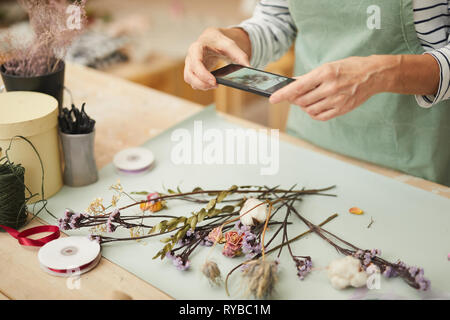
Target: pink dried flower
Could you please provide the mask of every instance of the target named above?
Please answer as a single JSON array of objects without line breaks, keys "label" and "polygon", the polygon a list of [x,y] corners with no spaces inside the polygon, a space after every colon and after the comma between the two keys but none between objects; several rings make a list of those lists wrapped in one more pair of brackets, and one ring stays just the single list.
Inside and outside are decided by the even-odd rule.
[{"label": "pink dried flower", "polygon": [[238,232],[234,231],[230,231],[225,234],[225,241],[226,241],[222,254],[228,257],[233,257],[237,256],[241,254],[241,249],[243,241],[243,236],[238,234]]},{"label": "pink dried flower", "polygon": [[243,240],[243,236],[238,233],[239,232],[234,231],[230,231],[225,234],[225,238],[226,244],[235,250],[239,250],[242,246]]},{"label": "pink dried flower", "polygon": [[231,258],[239,255],[240,254],[240,250],[235,250],[230,246],[225,245],[223,249],[222,253],[224,256],[229,257]]},{"label": "pink dried flower", "polygon": [[207,239],[208,240],[214,243],[220,243],[223,241],[222,228],[220,227],[216,227],[208,234]]}]

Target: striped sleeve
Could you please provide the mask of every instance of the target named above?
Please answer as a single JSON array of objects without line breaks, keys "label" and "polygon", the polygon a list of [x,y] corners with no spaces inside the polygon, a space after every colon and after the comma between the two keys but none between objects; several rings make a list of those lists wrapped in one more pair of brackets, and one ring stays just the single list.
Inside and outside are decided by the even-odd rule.
[{"label": "striped sleeve", "polygon": [[438,49],[426,52],[425,54],[429,54],[433,56],[439,64],[440,72],[440,81],[437,93],[434,95],[416,95],[416,99],[419,105],[422,107],[428,108],[444,100],[450,99],[450,44],[448,46]]},{"label": "striped sleeve", "polygon": [[252,50],[251,60],[250,62],[253,67],[262,68],[269,63],[278,59],[286,52],[288,51],[292,44],[297,32],[296,28],[288,8],[288,0],[261,0],[256,6],[252,17],[242,22],[238,27],[244,29],[248,34],[251,42]]},{"label": "striped sleeve", "polygon": [[450,19],[450,14],[449,1],[437,0],[433,1],[425,0],[414,0],[414,13],[415,27],[417,32],[418,38],[426,52],[425,54],[431,54],[436,60],[440,69],[440,82],[437,94],[425,96],[421,95],[416,95],[416,100],[421,107],[428,108],[442,101],[450,98],[450,39],[449,35]]}]

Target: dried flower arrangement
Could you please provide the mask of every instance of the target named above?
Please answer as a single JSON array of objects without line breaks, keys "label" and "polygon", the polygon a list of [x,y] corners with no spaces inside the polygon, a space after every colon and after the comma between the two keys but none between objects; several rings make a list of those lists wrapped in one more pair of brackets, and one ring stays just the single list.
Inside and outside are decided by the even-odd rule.
[{"label": "dried flower arrangement", "polygon": [[[11,51],[0,53],[5,57],[13,57],[4,63],[2,72],[8,75],[26,77],[34,77],[49,74],[57,71],[63,66],[62,62],[68,48],[73,41],[75,37],[79,35],[86,20],[85,4],[86,0],[79,0],[72,2],[65,0],[18,0],[19,4],[24,8],[29,17],[30,24],[34,33],[34,40],[30,43],[24,43],[20,46],[14,45]],[[70,25],[70,13],[78,15],[74,18],[78,25],[74,26]],[[73,10],[69,11],[68,9],[70,5]],[[8,40],[13,43],[12,39]]]},{"label": "dried flower arrangement", "polygon": [[[298,240],[307,234],[314,233],[322,238],[339,252],[358,264],[357,271],[370,273],[379,272],[386,277],[400,277],[414,289],[427,290],[430,286],[430,281],[424,278],[423,269],[408,266],[400,261],[393,263],[381,258],[379,249],[363,250],[347,242],[322,227],[336,217],[336,213],[318,225],[314,224],[300,214],[295,205],[306,196],[336,196],[328,193],[333,187],[311,190],[290,188],[284,189],[278,187],[256,186],[235,186],[222,190],[204,190],[198,187],[189,192],[175,191],[168,189],[166,193],[134,192],[130,194],[125,192],[120,182],[110,188],[115,191],[110,206],[104,207],[102,198],[93,201],[85,213],[76,213],[67,209],[63,217],[58,220],[59,227],[63,230],[91,228],[90,238],[102,244],[120,241],[135,241],[163,235],[169,236],[161,240],[165,245],[153,258],[169,258],[177,269],[186,270],[190,268],[190,257],[199,247],[210,247],[210,254],[217,245],[222,245],[222,255],[231,258],[245,255],[246,261],[235,266],[225,277],[225,289],[229,295],[227,281],[234,271],[241,269],[242,283],[247,294],[257,298],[270,298],[274,292],[277,284],[279,259],[283,249],[287,248],[299,279],[303,280],[312,271],[313,261],[310,256],[302,256],[294,254],[291,243]],[[189,217],[161,214],[162,209],[168,209],[168,202],[175,199],[199,204],[203,207]],[[215,285],[221,285],[223,281],[219,265],[209,259],[209,254],[200,271]],[[298,219],[310,229],[294,237],[288,238],[288,227],[291,223],[290,217]],[[105,235],[105,232],[112,233],[119,228],[129,229],[131,237],[120,238]],[[142,214],[125,215],[125,210],[138,205]],[[118,201],[124,196],[133,202],[119,208]],[[157,218],[165,219],[155,224],[149,224],[144,221]],[[268,228],[273,232],[269,240],[265,239]],[[267,258],[271,253],[278,253],[275,259]],[[135,196],[145,196],[145,200],[135,200]],[[275,238],[280,244],[275,246]],[[279,221],[274,219],[280,217]]]}]

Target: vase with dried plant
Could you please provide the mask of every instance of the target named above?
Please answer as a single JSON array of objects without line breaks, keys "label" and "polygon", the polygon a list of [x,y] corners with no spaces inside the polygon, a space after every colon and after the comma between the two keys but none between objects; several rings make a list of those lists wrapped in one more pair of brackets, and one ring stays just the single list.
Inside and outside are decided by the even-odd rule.
[{"label": "vase with dried plant", "polygon": [[11,91],[35,91],[48,94],[56,98],[61,109],[63,95],[65,66],[64,59],[67,49],[76,37],[81,33],[86,20],[85,4],[86,0],[69,1],[65,0],[17,0],[27,13],[34,35],[31,41],[24,43],[11,34],[7,40],[9,44],[6,52],[0,52],[0,61],[5,61],[0,67],[0,71],[6,90]]}]

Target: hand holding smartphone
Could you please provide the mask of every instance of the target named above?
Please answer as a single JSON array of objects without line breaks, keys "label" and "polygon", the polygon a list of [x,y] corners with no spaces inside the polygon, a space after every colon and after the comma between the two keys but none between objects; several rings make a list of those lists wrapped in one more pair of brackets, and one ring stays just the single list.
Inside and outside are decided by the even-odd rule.
[{"label": "hand holding smartphone", "polygon": [[294,79],[268,72],[235,64],[230,64],[222,68],[216,70],[212,72],[216,79],[217,83],[256,94],[267,97],[271,97],[271,94],[292,82],[296,80]]}]

